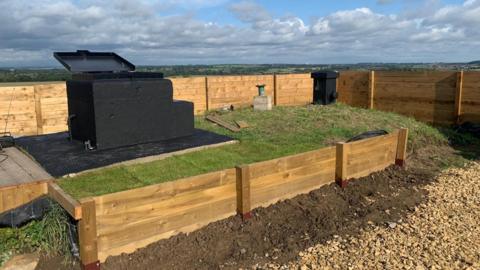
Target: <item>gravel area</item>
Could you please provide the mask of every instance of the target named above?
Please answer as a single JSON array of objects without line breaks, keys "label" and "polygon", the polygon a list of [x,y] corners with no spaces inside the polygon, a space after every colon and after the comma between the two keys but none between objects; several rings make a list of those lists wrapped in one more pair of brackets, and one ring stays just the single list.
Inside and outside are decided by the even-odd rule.
[{"label": "gravel area", "polygon": [[436,181],[425,187],[429,191],[428,199],[417,207],[403,220],[393,220],[381,226],[372,225],[362,230],[358,236],[336,236],[325,244],[312,247],[299,253],[299,260],[282,265],[271,263],[255,268],[266,269],[410,269],[480,269],[480,163],[476,162],[464,169],[450,169],[439,175]]}]

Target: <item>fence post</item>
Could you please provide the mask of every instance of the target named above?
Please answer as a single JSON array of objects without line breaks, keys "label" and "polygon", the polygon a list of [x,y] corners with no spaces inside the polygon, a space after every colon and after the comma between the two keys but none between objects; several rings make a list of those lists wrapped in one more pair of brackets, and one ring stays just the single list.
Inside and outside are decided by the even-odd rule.
[{"label": "fence post", "polygon": [[237,213],[242,215],[243,219],[247,219],[251,218],[251,212],[250,189],[250,174],[248,165],[243,165],[241,166],[236,166],[236,180],[237,202]]},{"label": "fence post", "polygon": [[209,77],[205,76],[205,87],[206,103],[206,111],[208,111],[210,106],[209,105],[209,100],[208,85],[208,78]]},{"label": "fence post", "polygon": [[374,109],[374,103],[375,85],[375,71],[370,71],[369,74],[369,79],[368,98],[368,109]]},{"label": "fence post", "polygon": [[350,145],[344,142],[340,142],[336,144],[336,161],[335,180],[338,185],[342,188],[345,188],[347,185],[347,168],[348,164],[347,163]]},{"label": "fence post", "polygon": [[37,135],[42,135],[43,133],[43,119],[41,107],[41,96],[37,87],[38,86],[33,86],[34,91],[35,107],[36,120],[37,128]]},{"label": "fence post", "polygon": [[277,106],[277,75],[275,72],[273,75],[273,92],[274,106]]},{"label": "fence post", "polygon": [[462,105],[463,84],[464,76],[464,72],[463,70],[457,73],[456,91],[455,102],[455,123],[458,124],[460,123],[462,111],[461,105]]},{"label": "fence post", "polygon": [[78,234],[79,238],[80,252],[81,266],[82,270],[100,270],[100,263],[98,259],[97,239],[96,222],[96,216],[95,201],[91,198],[87,198],[80,201],[82,209],[82,217],[78,223]]},{"label": "fence post", "polygon": [[408,138],[408,130],[407,128],[403,128],[399,130],[398,135],[398,139],[396,155],[395,164],[399,166],[404,167],[405,165],[407,146]]}]

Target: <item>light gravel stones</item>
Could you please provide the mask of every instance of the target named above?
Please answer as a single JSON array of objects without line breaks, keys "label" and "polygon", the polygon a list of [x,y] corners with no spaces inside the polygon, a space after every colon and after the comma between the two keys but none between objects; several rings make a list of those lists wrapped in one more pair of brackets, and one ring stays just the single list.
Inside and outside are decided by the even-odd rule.
[{"label": "light gravel stones", "polygon": [[324,245],[317,245],[299,253],[299,259],[284,265],[278,265],[273,262],[265,265],[261,269],[420,269],[480,269],[480,162],[475,162],[465,169],[450,169],[441,174],[436,181],[425,188],[429,191],[428,201],[416,207],[415,211],[403,220],[389,222],[382,227],[371,226],[354,237],[335,237]]}]

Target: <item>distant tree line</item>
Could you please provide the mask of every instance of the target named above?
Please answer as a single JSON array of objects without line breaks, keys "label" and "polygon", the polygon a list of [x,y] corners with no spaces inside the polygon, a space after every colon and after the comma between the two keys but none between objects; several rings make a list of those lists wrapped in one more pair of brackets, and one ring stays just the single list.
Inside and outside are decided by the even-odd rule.
[{"label": "distant tree line", "polygon": [[[452,63],[448,64],[436,63],[402,63],[398,64],[380,63],[338,64],[324,65],[314,65],[272,64],[250,65],[236,64],[214,65],[189,65],[167,66],[139,66],[136,70],[147,72],[162,72],[166,77],[183,76],[216,75],[236,75],[286,73],[308,73],[313,71],[326,70],[335,70],[339,71],[346,70],[394,70],[405,71],[428,70],[471,70],[480,69],[480,61],[476,61],[467,64],[463,63]],[[63,69],[0,69],[0,82],[22,82],[45,81],[63,81],[71,79],[71,73]]]}]

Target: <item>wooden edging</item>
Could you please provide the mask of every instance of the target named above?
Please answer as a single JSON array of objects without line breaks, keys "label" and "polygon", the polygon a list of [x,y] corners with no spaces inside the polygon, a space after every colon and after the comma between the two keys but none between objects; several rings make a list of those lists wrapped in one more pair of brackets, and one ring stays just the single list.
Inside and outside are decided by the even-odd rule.
[{"label": "wooden edging", "polygon": [[4,186],[0,187],[0,213],[16,208],[47,194],[47,184],[54,180],[40,180],[34,182],[26,183]]},{"label": "wooden edging", "polygon": [[[363,158],[355,158],[358,153],[359,149],[365,148],[368,154],[378,155],[378,150],[388,149],[389,154],[386,159],[378,160],[379,164],[373,159],[365,158],[365,172],[367,173],[382,169],[392,164],[405,165],[408,129],[402,129],[393,133],[386,135],[349,143],[337,143],[336,150],[335,165],[328,166],[335,166],[335,179],[331,179],[332,183],[335,180],[341,187],[345,187],[348,179],[353,174],[349,171],[350,166],[355,166],[359,163],[350,163]],[[73,216],[79,217],[78,229],[79,235],[81,264],[84,269],[100,269],[100,260],[104,260],[108,254],[99,255],[99,248],[98,244],[101,238],[98,234],[97,227],[103,224],[97,224],[97,210],[101,211],[98,204],[96,206],[96,198],[87,198],[77,202],[64,193],[55,183],[49,183],[49,193],[53,197]],[[251,218],[252,204],[252,194],[257,190],[251,190],[252,164],[235,167],[236,195],[236,212],[245,219]],[[313,188],[311,180],[318,181],[310,177],[306,177],[304,181],[310,181],[310,189],[299,190],[297,194],[303,193],[307,192]],[[301,168],[309,170],[308,166],[297,158],[298,166],[294,168]],[[218,187],[209,185],[196,190],[196,192],[205,192],[209,189]],[[117,198],[120,200],[125,196],[125,200],[130,200],[127,192]],[[280,193],[273,192],[275,198],[281,199]],[[189,178],[190,184],[194,185],[195,183]],[[311,159],[311,156],[307,155],[307,160]],[[138,219],[141,220],[142,216],[139,214]],[[190,220],[192,222],[198,222],[198,220]],[[276,170],[273,175],[279,174]],[[368,150],[373,146],[374,150]],[[186,226],[194,226],[194,223]],[[151,199],[155,200],[154,194]],[[169,223],[175,220],[168,220]],[[272,188],[277,188],[273,184]],[[135,193],[139,190],[133,190]],[[121,246],[114,248],[123,248]],[[140,243],[138,247],[142,246]]]},{"label": "wooden edging", "polygon": [[49,183],[48,184],[48,195],[58,203],[76,220],[80,220],[82,217],[82,208],[79,202],[77,201],[60,188],[56,183],[52,182],[51,182]]}]

